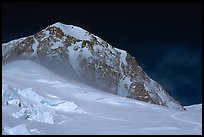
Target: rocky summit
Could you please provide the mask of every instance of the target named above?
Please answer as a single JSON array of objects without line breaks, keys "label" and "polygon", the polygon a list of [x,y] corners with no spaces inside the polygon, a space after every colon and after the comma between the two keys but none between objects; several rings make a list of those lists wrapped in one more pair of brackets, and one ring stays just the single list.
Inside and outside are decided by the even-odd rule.
[{"label": "rocky summit", "polygon": [[5,64],[14,60],[25,59],[29,59],[45,66],[54,72],[65,77],[77,80],[107,92],[125,97],[147,102],[172,108],[183,109],[179,102],[174,100],[162,87],[162,86],[147,76],[143,69],[139,66],[135,58],[125,51],[114,47],[99,37],[83,29],[72,25],[66,25],[59,22],[49,26],[33,35],[15,40],[2,44],[2,63]]}]

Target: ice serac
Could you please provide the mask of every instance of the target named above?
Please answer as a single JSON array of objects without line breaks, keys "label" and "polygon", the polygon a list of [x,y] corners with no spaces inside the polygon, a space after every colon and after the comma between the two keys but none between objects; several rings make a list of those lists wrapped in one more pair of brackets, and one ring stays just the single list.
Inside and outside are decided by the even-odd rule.
[{"label": "ice serac", "polygon": [[60,75],[73,78],[108,92],[114,94],[126,97],[151,103],[166,106],[172,108],[182,109],[183,107],[168,94],[162,87],[162,86],[147,76],[147,75],[138,64],[135,58],[125,51],[114,47],[99,37],[83,29],[72,25],[66,25],[59,22],[49,26],[33,35],[2,44],[2,62],[7,63],[13,60],[20,59],[30,59],[49,68]]}]

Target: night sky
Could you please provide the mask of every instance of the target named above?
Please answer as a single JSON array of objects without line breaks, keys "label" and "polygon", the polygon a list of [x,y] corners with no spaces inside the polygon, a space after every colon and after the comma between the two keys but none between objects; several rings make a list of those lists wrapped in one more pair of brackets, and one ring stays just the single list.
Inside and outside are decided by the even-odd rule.
[{"label": "night sky", "polygon": [[34,34],[49,25],[59,22],[69,25],[73,25],[78,26],[100,37],[113,46],[128,51],[133,56],[134,56],[139,64],[150,77],[162,85],[166,91],[183,105],[189,105],[202,102],[202,32],[201,3],[118,3],[51,3],[2,3],[2,42],[4,43],[14,39]]}]

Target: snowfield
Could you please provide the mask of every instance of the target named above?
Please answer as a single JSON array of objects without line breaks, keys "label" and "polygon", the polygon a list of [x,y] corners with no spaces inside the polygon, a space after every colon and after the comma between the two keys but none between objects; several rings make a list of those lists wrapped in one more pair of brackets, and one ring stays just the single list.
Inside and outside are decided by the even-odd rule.
[{"label": "snowfield", "polygon": [[9,134],[13,135],[20,134],[30,135],[47,134],[89,134],[93,135],[102,134],[136,134],[163,135],[161,134],[172,135],[178,134],[181,135],[189,135],[193,134],[200,135],[202,134],[202,104],[186,106],[186,111],[183,110],[173,109],[127,98],[122,97],[104,92],[93,88],[84,84],[71,80],[66,80],[40,65],[28,60],[22,60],[20,61],[14,61],[8,64],[2,66],[2,134]]}]

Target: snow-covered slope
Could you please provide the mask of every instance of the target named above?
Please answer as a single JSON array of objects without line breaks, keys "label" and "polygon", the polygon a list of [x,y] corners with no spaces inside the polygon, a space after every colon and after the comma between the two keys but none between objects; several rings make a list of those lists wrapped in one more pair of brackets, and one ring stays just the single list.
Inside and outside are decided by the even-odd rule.
[{"label": "snow-covered slope", "polygon": [[28,60],[21,61],[14,61],[2,66],[2,128],[2,134],[202,134],[202,111],[185,111],[152,104],[145,102],[122,97],[104,92],[93,88],[84,84],[71,80],[64,79],[38,64]]},{"label": "snow-covered slope", "polygon": [[76,39],[83,40],[90,40],[91,38],[90,33],[87,31],[79,27],[72,25],[66,25],[62,23],[58,22],[52,25],[49,26],[54,27],[56,27],[61,29],[65,35],[69,35],[76,38]]},{"label": "snow-covered slope", "polygon": [[202,104],[194,104],[196,105],[184,106],[184,107],[186,110],[191,111],[202,111]]},{"label": "snow-covered slope", "polygon": [[130,54],[123,50],[114,47],[97,36],[79,27],[71,25],[66,25],[59,22],[49,26],[33,35],[6,43],[2,44],[2,60],[3,64],[19,59],[29,59],[45,66],[56,73],[64,77],[67,77],[79,80],[91,86],[110,93],[154,104],[166,106],[172,108],[182,109],[182,106],[169,95],[162,87],[162,86],[147,76],[147,75]]}]

